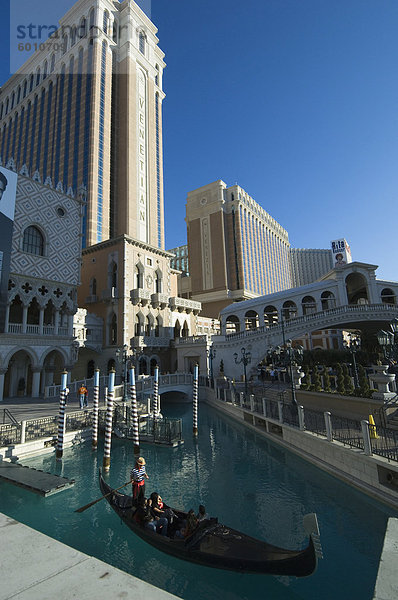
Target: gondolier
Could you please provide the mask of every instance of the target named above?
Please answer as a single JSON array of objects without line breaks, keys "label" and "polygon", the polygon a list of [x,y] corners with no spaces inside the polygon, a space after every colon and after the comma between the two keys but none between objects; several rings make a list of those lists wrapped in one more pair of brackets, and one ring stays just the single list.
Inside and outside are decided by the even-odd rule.
[{"label": "gondolier", "polygon": [[146,465],[144,457],[139,457],[136,461],[135,466],[130,472],[132,487],[133,500],[139,501],[140,498],[145,496],[145,479],[149,479],[149,478],[146,472]]}]

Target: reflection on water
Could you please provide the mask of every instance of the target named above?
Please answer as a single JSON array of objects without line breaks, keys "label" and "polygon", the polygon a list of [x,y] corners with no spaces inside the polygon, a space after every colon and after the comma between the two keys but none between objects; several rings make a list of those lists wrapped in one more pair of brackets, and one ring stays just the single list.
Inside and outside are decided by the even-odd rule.
[{"label": "reflection on water", "polygon": [[[65,450],[62,463],[56,462],[54,454],[27,459],[22,463],[77,480],[73,488],[45,499],[8,484],[0,483],[0,511],[90,555],[94,556],[187,600],[212,600],[220,597],[230,600],[252,600],[264,597],[274,600],[317,599],[321,596],[327,600],[357,598],[367,600],[372,598],[379,560],[388,516],[398,516],[393,511],[370,499],[283,449],[205,406],[200,407],[198,440],[192,438],[192,415],[189,405],[162,406],[166,416],[183,417],[185,445],[175,449],[143,445],[142,450],[150,477],[146,487],[147,495],[156,490],[173,506],[196,509],[202,502],[210,514],[218,515],[220,520],[249,534],[279,545],[296,548],[306,543],[301,517],[308,512],[317,512],[325,558],[321,561],[317,573],[308,579],[239,574],[194,565],[163,554],[136,537],[121,522],[104,500],[81,514],[75,513],[75,509],[99,497],[98,469],[102,464],[102,445],[93,453],[89,444]],[[133,443],[115,439],[112,443],[111,471],[107,477],[115,488],[128,480],[133,458]]]}]

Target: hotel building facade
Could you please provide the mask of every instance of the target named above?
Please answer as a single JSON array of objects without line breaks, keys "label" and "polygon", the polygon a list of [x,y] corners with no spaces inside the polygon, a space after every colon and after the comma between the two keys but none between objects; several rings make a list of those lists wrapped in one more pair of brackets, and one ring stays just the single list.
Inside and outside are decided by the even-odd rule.
[{"label": "hotel building facade", "polygon": [[188,241],[189,267],[192,299],[199,301],[203,304],[203,312],[206,316],[217,318],[220,310],[232,302],[272,293],[292,287],[292,280],[290,264],[290,246],[287,231],[238,185],[229,187],[220,180],[188,193],[186,208],[186,217]]},{"label": "hotel building facade", "polygon": [[176,363],[170,346],[172,338],[196,333],[196,316],[201,308],[200,303],[177,296],[177,274],[170,266],[171,254],[164,251],[162,120],[164,54],[159,47],[156,27],[133,0],[79,0],[60,20],[59,29],[47,42],[43,51],[38,50],[3,86],[0,93],[0,153],[4,164],[11,161],[17,171],[23,170],[58,190],[73,194],[81,186],[86,189],[86,204],[82,230],[82,283],[78,291],[78,306],[104,322],[102,348],[98,353],[98,344],[82,347],[79,352],[79,365],[72,376],[86,376],[92,372],[93,363],[105,372],[114,361],[116,350],[124,347],[139,354],[143,373],[159,364],[162,370],[173,370]]}]

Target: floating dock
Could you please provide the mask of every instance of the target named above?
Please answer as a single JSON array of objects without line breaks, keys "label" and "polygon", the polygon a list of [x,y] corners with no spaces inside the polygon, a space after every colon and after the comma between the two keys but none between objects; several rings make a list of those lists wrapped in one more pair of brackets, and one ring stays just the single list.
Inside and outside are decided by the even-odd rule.
[{"label": "floating dock", "polygon": [[25,466],[15,463],[0,461],[0,480],[16,485],[45,497],[59,492],[69,488],[74,485],[75,479],[70,479]]}]

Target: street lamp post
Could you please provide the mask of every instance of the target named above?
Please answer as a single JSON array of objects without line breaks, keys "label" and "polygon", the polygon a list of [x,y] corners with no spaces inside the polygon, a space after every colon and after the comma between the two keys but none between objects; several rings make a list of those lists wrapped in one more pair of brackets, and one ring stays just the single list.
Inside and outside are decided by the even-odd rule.
[{"label": "street lamp post", "polygon": [[303,354],[303,347],[300,345],[293,347],[292,340],[288,339],[286,343],[286,346],[288,350],[289,363],[289,367],[291,383],[291,387],[292,401],[293,405],[297,406],[296,390],[293,371],[293,366],[297,366],[298,361],[299,357],[301,358]]},{"label": "street lamp post", "polygon": [[206,353],[208,357],[210,362],[210,367],[209,372],[210,376],[212,382],[213,380],[213,360],[216,356],[216,349],[212,348],[214,347],[212,345],[210,348],[206,350]]},{"label": "street lamp post", "polygon": [[247,365],[251,362],[251,353],[245,351],[247,350],[243,347],[241,350],[242,357],[238,361],[238,354],[234,352],[234,357],[236,365],[237,364],[243,363],[244,373],[245,393],[245,397],[247,397],[247,374],[246,369]]},{"label": "street lamp post", "polygon": [[127,364],[129,359],[128,352],[128,346],[125,344],[122,349],[118,349],[116,352],[116,356],[119,361],[122,362],[123,368],[123,402],[128,402],[127,385]]},{"label": "street lamp post", "polygon": [[377,334],[377,339],[380,346],[382,347],[384,359],[387,360],[390,356],[390,349],[394,344],[394,333],[388,331],[380,330]]},{"label": "street lamp post", "polygon": [[359,388],[359,382],[357,366],[356,359],[356,353],[360,348],[360,339],[356,336],[350,333],[348,335],[349,339],[344,341],[343,344],[350,352],[352,356],[353,363],[354,377],[354,386],[356,389]]}]

